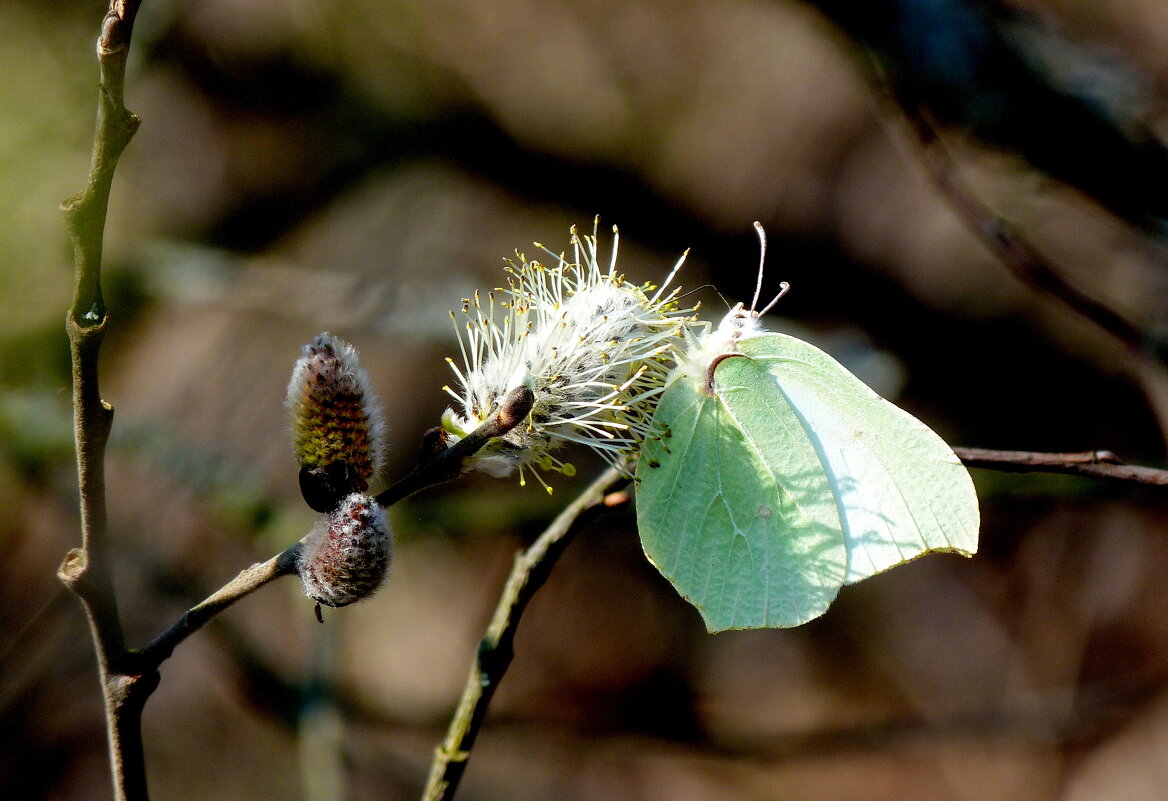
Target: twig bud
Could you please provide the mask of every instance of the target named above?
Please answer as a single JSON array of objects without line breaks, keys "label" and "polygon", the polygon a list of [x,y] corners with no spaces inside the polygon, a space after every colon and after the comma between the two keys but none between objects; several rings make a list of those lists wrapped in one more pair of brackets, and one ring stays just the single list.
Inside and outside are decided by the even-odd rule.
[{"label": "twig bud", "polygon": [[382,586],[389,574],[393,552],[393,538],[384,510],[375,500],[364,494],[355,493],[348,496],[304,539],[298,569],[307,595],[319,603],[333,607],[341,607],[371,596]]},{"label": "twig bud", "polygon": [[522,422],[530,413],[535,401],[535,394],[529,387],[521,385],[513,389],[506,395],[500,408],[496,415],[495,422],[499,435],[506,434]]}]

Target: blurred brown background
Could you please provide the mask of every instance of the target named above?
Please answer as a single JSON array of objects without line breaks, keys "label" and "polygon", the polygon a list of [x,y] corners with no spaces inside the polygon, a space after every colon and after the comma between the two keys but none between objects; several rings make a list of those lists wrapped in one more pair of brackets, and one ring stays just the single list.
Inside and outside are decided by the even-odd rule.
[{"label": "blurred brown background", "polygon": [[[1013,277],[969,234],[930,185],[872,70],[898,81],[929,65],[959,68],[962,44],[1001,34],[1123,118],[1160,131],[1168,70],[1168,11],[1160,0],[1015,0],[1013,8],[1037,14],[998,28],[1008,8],[944,1],[863,4],[875,17],[791,0],[466,1],[146,0],[138,19],[126,104],[144,119],[114,182],[105,280],[114,319],[103,357],[103,394],[118,408],[108,472],[124,619],[132,642],[142,643],[245,565],[275,553],[308,531],[314,518],[299,499],[281,401],[298,348],[323,329],[354,341],[384,401],[392,435],[388,481],[411,466],[420,436],[444,409],[445,356],[457,353],[446,312],[474,289],[498,285],[503,257],[535,240],[563,248],[570,223],[621,225],[621,267],[635,281],[660,278],[686,246],[693,249],[681,281],[701,290],[709,316],[752,290],[758,250],[750,222],[761,219],[771,236],[767,289],[791,281],[779,324],[822,343],[956,445],[1062,451],[1108,448],[1133,461],[1162,464],[1168,408],[1165,375]],[[797,630],[705,634],[698,617],[643,560],[629,509],[609,512],[579,535],[524,619],[512,664],[458,796],[463,799],[978,799],[1163,799],[1168,792],[1168,508],[1163,493],[1066,478],[976,473],[985,524],[977,558],[931,557],[845,590],[827,616]],[[537,488],[471,477],[393,508],[399,546],[393,581],[376,599],[315,621],[297,582],[286,580],[241,603],[182,646],[166,665],[145,719],[151,790],[156,799],[402,799],[416,796],[512,557],[574,493],[566,479],[550,499]],[[81,609],[53,577],[64,552],[78,542],[63,315],[71,293],[70,252],[56,204],[81,188],[89,160],[97,72],[92,50],[104,2],[0,2],[0,220],[0,510],[0,795],[10,799],[106,799],[110,793],[95,668]],[[1168,280],[1151,162],[1148,206],[1107,202],[1107,185],[1069,186],[1106,148],[1076,146],[1074,119],[998,120],[1049,149],[993,134],[998,89],[976,83],[987,72],[912,85],[956,107],[937,111],[965,181],[1019,226],[1077,285],[1147,329],[1151,348],[1168,325]],[[1062,182],[1025,165],[1068,150]],[[856,43],[886,24],[915,47],[872,35],[881,61]],[[580,454],[581,481],[598,466]]]}]

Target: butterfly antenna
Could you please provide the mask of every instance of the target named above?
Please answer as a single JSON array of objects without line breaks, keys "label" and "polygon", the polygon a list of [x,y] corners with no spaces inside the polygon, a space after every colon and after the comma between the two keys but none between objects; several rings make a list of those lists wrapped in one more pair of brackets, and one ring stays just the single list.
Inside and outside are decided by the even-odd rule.
[{"label": "butterfly antenna", "polygon": [[768,313],[777,303],[790,289],[790,285],[787,281],[780,282],[780,289],[778,293],[772,301],[768,305],[758,312],[758,316],[761,317]]},{"label": "butterfly antenna", "polygon": [[750,308],[752,312],[755,310],[761,291],[763,278],[766,250],[766,235],[762,225],[759,221],[755,221],[754,224],[760,243],[760,258],[755,291]]}]

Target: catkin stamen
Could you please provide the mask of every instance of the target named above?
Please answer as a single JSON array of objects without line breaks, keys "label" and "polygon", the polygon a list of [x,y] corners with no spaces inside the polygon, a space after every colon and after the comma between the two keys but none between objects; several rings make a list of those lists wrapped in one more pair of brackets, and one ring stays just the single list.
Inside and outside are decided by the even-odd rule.
[{"label": "catkin stamen", "polygon": [[457,326],[462,367],[451,363],[459,388],[443,387],[457,402],[443,415],[443,425],[453,438],[464,436],[493,414],[502,397],[517,386],[528,386],[535,398],[527,424],[488,444],[471,461],[470,466],[500,477],[517,471],[523,484],[528,470],[546,488],[541,472],[567,472],[568,466],[550,453],[565,442],[589,445],[615,465],[641,442],[648,432],[654,405],[670,373],[686,330],[696,324],[695,309],[680,309],[677,288],[667,289],[685,259],[680,258],[659,288],[650,283],[635,286],[617,271],[618,232],[614,229],[612,253],[602,268],[596,220],[590,237],[572,228],[568,252],[556,253],[537,243],[536,247],[552,259],[548,264],[516,252],[516,260],[505,265],[507,288],[489,294],[485,305],[477,294],[463,306],[465,332]]}]

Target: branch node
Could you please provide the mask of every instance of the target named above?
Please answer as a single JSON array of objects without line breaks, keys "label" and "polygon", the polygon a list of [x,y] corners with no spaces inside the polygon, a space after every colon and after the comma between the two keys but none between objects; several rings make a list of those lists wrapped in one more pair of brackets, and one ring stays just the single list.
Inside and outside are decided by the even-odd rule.
[{"label": "branch node", "polygon": [[440,757],[447,762],[453,762],[462,763],[467,761],[471,755],[471,751],[459,750],[450,751],[440,746],[436,750]]},{"label": "branch node", "polygon": [[74,548],[69,551],[58,569],[57,574],[59,580],[72,590],[76,584],[82,577],[88,568],[88,555],[82,548]]}]

